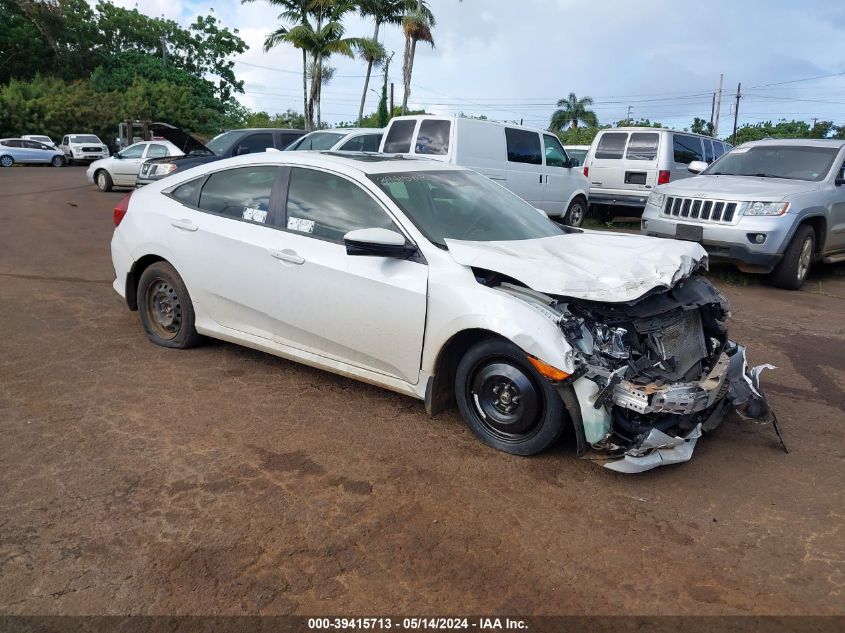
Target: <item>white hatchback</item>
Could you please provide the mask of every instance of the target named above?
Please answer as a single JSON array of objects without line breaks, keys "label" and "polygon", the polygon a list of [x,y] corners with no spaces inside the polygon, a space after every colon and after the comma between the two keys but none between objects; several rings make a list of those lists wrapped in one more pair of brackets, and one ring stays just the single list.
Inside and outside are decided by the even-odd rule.
[{"label": "white hatchback", "polygon": [[111,247],[116,277],[114,288],[139,315],[150,341],[167,348],[189,348],[206,335],[251,347],[423,399],[431,415],[456,403],[471,430],[487,445],[522,456],[545,450],[571,423],[579,454],[591,447],[618,458],[608,466],[628,473],[688,459],[700,433],[717,426],[732,405],[751,417],[766,418],[771,413],[757,385],[759,371],[746,368],[744,349],[728,339],[724,325],[729,309],[721,294],[695,271],[707,261],[699,244],[562,227],[500,185],[471,170],[433,161],[367,154],[345,155],[310,152],[268,152],[222,160],[189,169],[135,191],[114,209],[115,229]]}]

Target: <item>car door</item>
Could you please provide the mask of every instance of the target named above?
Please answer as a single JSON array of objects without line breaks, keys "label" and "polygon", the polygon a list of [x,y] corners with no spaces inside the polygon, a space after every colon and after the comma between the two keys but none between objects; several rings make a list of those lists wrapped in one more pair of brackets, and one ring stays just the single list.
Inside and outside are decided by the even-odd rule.
[{"label": "car door", "polygon": [[148,146],[143,143],[138,143],[130,146],[118,153],[117,157],[110,161],[111,165],[111,175],[115,185],[130,186],[134,185],[141,165],[144,161],[144,154]]},{"label": "car door", "polygon": [[266,339],[273,339],[275,306],[278,302],[276,276],[279,272],[276,261],[270,254],[279,248],[280,231],[275,228],[274,218],[279,192],[283,189],[287,170],[275,165],[253,165],[245,167],[224,169],[181,185],[167,194],[180,205],[170,215],[169,248],[179,254],[179,266],[194,300],[214,322],[225,328]]},{"label": "car door", "polygon": [[27,162],[36,163],[48,163],[52,158],[52,153],[41,143],[27,140],[23,140],[22,145],[27,155]]},{"label": "car door", "polygon": [[845,249],[845,161],[840,161],[840,165],[836,173],[835,178],[844,183],[833,187],[832,195],[831,214],[831,227],[830,236],[827,246],[827,250],[841,250]]},{"label": "car door", "polygon": [[676,133],[672,135],[673,141],[672,152],[673,162],[671,168],[671,181],[694,176],[687,169],[690,162],[695,161],[704,161],[705,157],[702,140],[700,137]]},{"label": "car door", "polygon": [[544,199],[545,172],[540,134],[535,131],[506,127],[505,132],[507,157],[506,184],[507,188],[534,206],[548,212]]},{"label": "car door", "polygon": [[67,157],[71,156],[69,145],[69,136],[64,136],[62,139],[61,144],[59,148]]},{"label": "car door", "polygon": [[576,188],[579,180],[580,170],[568,166],[568,158],[558,138],[550,134],[543,134],[544,149],[545,179],[543,208],[549,215],[558,216],[565,214],[569,199]]},{"label": "car door", "polygon": [[421,260],[348,255],[342,238],[349,231],[361,228],[385,228],[402,233],[379,202],[358,183],[342,175],[311,168],[292,167],[290,174],[283,234],[274,254],[277,306],[276,341],[336,361],[417,384],[425,323],[428,274],[427,265]]}]

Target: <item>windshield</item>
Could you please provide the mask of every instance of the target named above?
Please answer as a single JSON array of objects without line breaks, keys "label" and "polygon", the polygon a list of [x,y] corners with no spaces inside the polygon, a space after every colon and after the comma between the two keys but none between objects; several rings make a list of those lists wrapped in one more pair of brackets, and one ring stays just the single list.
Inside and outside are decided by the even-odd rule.
[{"label": "windshield", "polygon": [[44,143],[52,143],[51,139],[50,138],[46,136],[42,136],[38,135],[39,136],[31,136],[30,139],[36,141]]},{"label": "windshield", "polygon": [[315,132],[302,137],[287,148],[290,150],[312,150],[316,151],[329,150],[339,141],[345,136],[345,133],[319,132]]},{"label": "windshield", "polygon": [[566,152],[569,157],[578,161],[578,165],[584,165],[584,160],[587,154],[588,150],[584,149],[566,149]]},{"label": "windshield", "polygon": [[91,143],[102,144],[101,140],[97,136],[93,135],[73,135],[69,138],[71,143]]},{"label": "windshield", "polygon": [[398,205],[428,239],[436,245],[445,246],[445,239],[477,241],[501,241],[530,239],[561,235],[564,231],[539,211],[485,176],[469,171],[422,171],[370,175],[371,179]]},{"label": "windshield", "polygon": [[819,181],[825,178],[840,148],[787,145],[763,145],[765,146],[742,147],[731,150],[701,173],[705,175],[725,175],[778,178],[808,181]]},{"label": "windshield", "polygon": [[244,134],[240,131],[235,130],[219,134],[206,144],[207,148],[217,155],[223,155],[232,144]]}]

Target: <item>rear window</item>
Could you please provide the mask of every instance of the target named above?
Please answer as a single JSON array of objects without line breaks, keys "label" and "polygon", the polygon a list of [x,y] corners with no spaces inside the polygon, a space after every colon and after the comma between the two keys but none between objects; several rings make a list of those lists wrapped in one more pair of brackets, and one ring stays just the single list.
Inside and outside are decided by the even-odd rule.
[{"label": "rear window", "polygon": [[441,155],[447,155],[449,147],[449,140],[451,125],[449,120],[423,120],[420,125],[415,148],[416,154]]},{"label": "rear window", "polygon": [[505,128],[508,161],[512,162],[541,165],[543,161],[539,134],[535,132],[510,128]]},{"label": "rear window", "polygon": [[632,133],[627,147],[626,156],[627,160],[638,160],[651,161],[656,160],[659,136],[657,133]]},{"label": "rear window", "polygon": [[627,133],[607,133],[602,135],[596,148],[594,158],[599,159],[622,159],[623,153],[628,135]]},{"label": "rear window", "polygon": [[383,151],[386,153],[410,153],[411,141],[416,124],[416,120],[399,120],[393,122],[390,126],[385,142]]},{"label": "rear window", "polygon": [[675,163],[688,164],[693,161],[700,161],[705,160],[702,151],[702,143],[700,138],[684,135],[676,134],[673,138],[673,145],[674,159]]}]

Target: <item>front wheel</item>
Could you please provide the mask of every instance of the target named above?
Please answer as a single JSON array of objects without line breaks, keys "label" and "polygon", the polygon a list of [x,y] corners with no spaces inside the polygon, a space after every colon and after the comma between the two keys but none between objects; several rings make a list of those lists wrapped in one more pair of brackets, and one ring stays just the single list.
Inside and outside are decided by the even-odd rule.
[{"label": "front wheel", "polygon": [[51,161],[51,165],[55,167],[63,167],[65,163],[65,160],[63,156],[58,155],[53,157]]},{"label": "front wheel", "polygon": [[97,171],[95,180],[97,185],[100,190],[104,192],[108,192],[112,190],[113,184],[112,178],[106,170],[102,169]]},{"label": "front wheel", "polygon": [[201,339],[195,328],[195,316],[190,296],[184,282],[174,268],[167,262],[161,261],[153,264],[144,270],[139,280],[136,297],[142,325],[148,337],[154,344],[170,348],[185,349],[197,345]]},{"label": "front wheel", "polygon": [[561,434],[564,424],[565,409],[562,401],[552,385],[531,366],[524,352],[511,342],[499,339],[491,339],[478,343],[468,350],[459,363],[456,371],[455,390],[459,410],[472,432],[485,444],[508,453],[520,455],[532,455],[547,449]]},{"label": "front wheel", "polygon": [[582,226],[587,214],[587,205],[586,200],[579,196],[574,199],[570,204],[564,218],[564,224],[578,228]]},{"label": "front wheel", "polygon": [[774,286],[786,289],[797,290],[801,288],[809,271],[815,249],[815,232],[811,226],[804,225],[799,228],[786,250],[780,262],[771,274],[770,281]]}]

